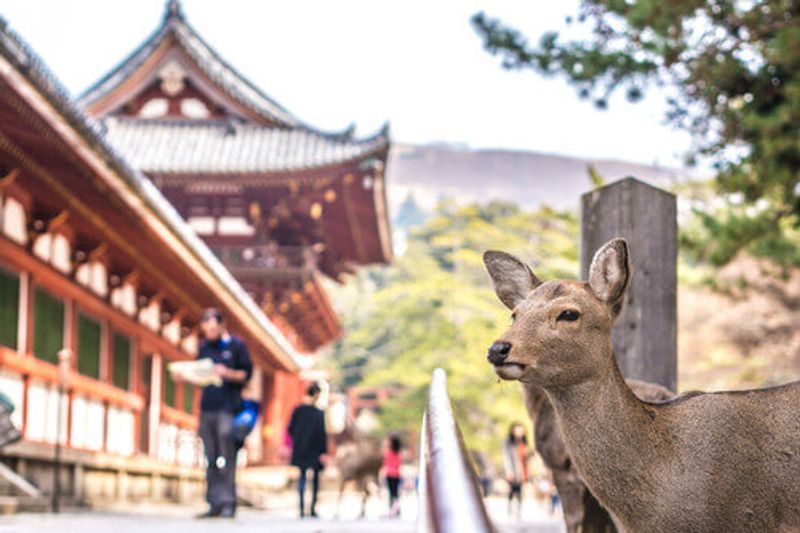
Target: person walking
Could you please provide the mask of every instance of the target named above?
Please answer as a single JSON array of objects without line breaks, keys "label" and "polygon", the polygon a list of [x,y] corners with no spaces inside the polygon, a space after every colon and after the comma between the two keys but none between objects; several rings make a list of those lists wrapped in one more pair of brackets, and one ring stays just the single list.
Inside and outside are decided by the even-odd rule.
[{"label": "person walking", "polygon": [[496,476],[496,470],[491,458],[488,457],[486,453],[478,450],[471,450],[470,453],[476,468],[477,473],[483,496],[485,498],[489,496],[491,492],[493,481]]},{"label": "person walking", "polygon": [[198,359],[209,358],[214,362],[214,372],[223,380],[219,386],[209,385],[202,390],[199,432],[204,447],[207,464],[206,477],[207,485],[206,498],[210,508],[197,518],[221,517],[234,518],[236,511],[236,490],[235,481],[237,448],[233,433],[233,420],[242,403],[241,391],[252,375],[252,365],[247,347],[242,340],[228,333],[222,312],[214,307],[202,312],[200,324],[204,339],[198,351]]},{"label": "person walking", "polygon": [[399,494],[401,483],[402,449],[402,442],[398,434],[392,432],[388,438],[387,445],[384,450],[382,468],[389,492],[389,514],[390,518],[395,518],[400,515]]},{"label": "person walking", "polygon": [[508,436],[503,445],[503,460],[506,479],[509,484],[508,509],[509,516],[512,515],[513,500],[517,499],[516,515],[518,519],[521,515],[522,493],[522,486],[528,479],[528,471],[527,467],[528,455],[526,431],[524,427],[521,423],[516,422],[510,425]]},{"label": "person walking", "polygon": [[319,485],[319,474],[323,467],[321,456],[327,453],[327,435],[325,427],[325,419],[323,411],[315,405],[320,396],[321,388],[316,383],[312,383],[308,388],[302,404],[296,407],[292,413],[288,429],[288,433],[291,438],[292,443],[291,464],[299,468],[298,490],[299,494],[300,518],[305,517],[305,492],[307,481],[307,470],[312,469],[312,495],[309,516],[317,518],[316,507]]}]

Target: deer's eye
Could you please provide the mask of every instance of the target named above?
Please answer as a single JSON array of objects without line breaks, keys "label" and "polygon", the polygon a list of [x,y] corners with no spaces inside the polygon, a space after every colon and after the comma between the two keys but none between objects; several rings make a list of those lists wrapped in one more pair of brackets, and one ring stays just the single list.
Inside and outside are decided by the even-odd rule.
[{"label": "deer's eye", "polygon": [[566,321],[570,322],[575,321],[580,317],[580,313],[574,310],[569,310],[569,309],[561,312],[557,317],[556,321]]},{"label": "deer's eye", "polygon": [[516,322],[517,317],[517,313],[515,312],[511,314],[511,319],[512,323]]}]

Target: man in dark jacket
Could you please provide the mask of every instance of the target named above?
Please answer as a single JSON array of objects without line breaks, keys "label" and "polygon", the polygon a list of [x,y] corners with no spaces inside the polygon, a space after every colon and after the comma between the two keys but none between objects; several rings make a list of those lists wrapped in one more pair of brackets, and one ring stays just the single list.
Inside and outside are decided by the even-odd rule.
[{"label": "man in dark jacket", "polygon": [[313,473],[312,486],[312,498],[309,516],[313,517],[317,516],[315,509],[319,484],[319,473],[322,468],[321,456],[327,453],[327,437],[323,411],[315,406],[320,394],[320,387],[315,383],[309,386],[302,404],[296,407],[293,411],[288,429],[292,442],[291,464],[298,467],[300,471],[298,486],[301,519],[305,516],[305,510],[304,501],[307,469],[311,469]]},{"label": "man in dark jacket", "polygon": [[227,332],[222,312],[214,308],[204,311],[200,323],[204,338],[198,352],[198,359],[209,358],[213,359],[215,373],[223,380],[220,386],[211,385],[204,387],[202,392],[199,431],[204,446],[207,463],[207,499],[210,509],[200,517],[234,517],[236,510],[236,498],[235,481],[237,449],[233,434],[233,419],[241,404],[241,390],[252,375],[252,366],[247,347],[242,341]]}]

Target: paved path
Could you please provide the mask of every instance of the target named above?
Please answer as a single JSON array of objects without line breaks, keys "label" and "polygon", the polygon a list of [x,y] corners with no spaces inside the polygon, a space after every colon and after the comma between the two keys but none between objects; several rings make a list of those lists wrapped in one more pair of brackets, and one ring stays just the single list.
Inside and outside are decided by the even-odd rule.
[{"label": "paved path", "polygon": [[[24,514],[0,518],[0,533],[230,533],[358,533],[362,532],[397,533],[412,533],[415,529],[415,502],[412,495],[404,499],[402,519],[391,520],[384,517],[385,503],[374,497],[368,502],[366,519],[357,519],[360,503],[355,495],[348,495],[343,502],[340,520],[335,518],[335,497],[331,494],[324,494],[319,507],[320,520],[298,520],[288,497],[273,508],[263,511],[243,509],[234,520],[217,519],[209,520],[196,520],[191,517],[203,508],[171,506],[132,505],[114,510],[74,511],[58,515],[44,514]],[[548,516],[533,501],[527,501],[523,511],[522,521],[508,520],[503,499],[491,498],[488,502],[488,509],[501,532],[561,533],[562,529],[556,520]]]},{"label": "paved path", "polygon": [[257,533],[273,532],[300,533],[320,532],[329,533],[370,532],[413,532],[413,524],[404,522],[372,519],[359,521],[345,520],[338,521],[326,520],[304,521],[268,516],[261,513],[243,512],[233,520],[218,519],[199,521],[184,517],[142,516],[126,514],[92,512],[92,513],[52,515],[20,515],[9,518],[0,518],[0,531],[11,533],[150,533]]}]

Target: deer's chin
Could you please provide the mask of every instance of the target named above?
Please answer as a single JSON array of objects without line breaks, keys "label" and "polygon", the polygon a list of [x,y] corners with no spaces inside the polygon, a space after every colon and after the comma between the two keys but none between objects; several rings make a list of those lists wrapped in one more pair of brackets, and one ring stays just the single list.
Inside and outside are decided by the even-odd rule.
[{"label": "deer's chin", "polygon": [[505,380],[520,380],[525,374],[525,366],[517,363],[504,363],[499,365],[494,365],[494,370],[497,376]]}]

